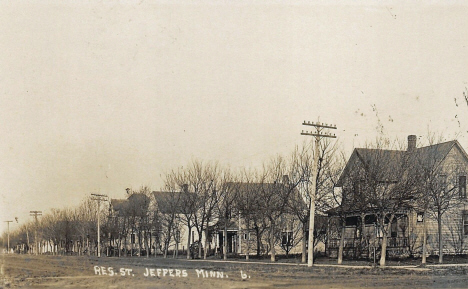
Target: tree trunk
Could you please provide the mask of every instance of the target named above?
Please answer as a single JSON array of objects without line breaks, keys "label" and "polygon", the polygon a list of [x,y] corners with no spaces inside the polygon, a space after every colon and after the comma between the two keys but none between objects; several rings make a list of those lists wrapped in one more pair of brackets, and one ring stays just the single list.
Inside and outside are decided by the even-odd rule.
[{"label": "tree trunk", "polygon": [[386,229],[385,228],[385,215],[382,219],[381,222],[382,232],[383,234],[381,248],[380,266],[383,267],[385,266],[386,260],[387,239],[387,235],[391,228],[394,216],[393,213],[390,217],[389,222]]},{"label": "tree trunk", "polygon": [[438,228],[439,246],[439,263],[442,264],[443,262],[443,247],[442,230],[442,217],[440,213],[437,216]]},{"label": "tree trunk", "polygon": [[149,253],[148,238],[147,230],[145,230],[144,240],[146,253],[146,258],[149,258]]},{"label": "tree trunk", "polygon": [[387,234],[384,229],[383,232],[383,234],[381,248],[380,266],[383,267],[385,266],[386,261],[386,257],[387,239]]},{"label": "tree trunk", "polygon": [[202,254],[202,240],[203,230],[199,230],[199,232],[197,229],[198,235],[199,233],[198,244],[198,258],[202,259],[201,258]]},{"label": "tree trunk", "polygon": [[249,260],[250,250],[250,230],[249,221],[247,220],[246,243],[247,243],[246,246],[246,258],[247,262]]},{"label": "tree trunk", "polygon": [[131,252],[130,256],[134,257],[133,256],[133,252],[134,244],[133,246],[134,241],[133,243],[134,239],[134,232],[132,228],[131,235],[131,241],[130,239],[131,243]]},{"label": "tree trunk", "polygon": [[188,225],[188,233],[187,248],[187,259],[190,259],[190,245],[191,231],[191,227],[192,226]]},{"label": "tree trunk", "polygon": [[261,240],[260,231],[258,227],[258,226],[255,227],[256,235],[257,251],[257,256],[258,258],[261,254],[260,252]]},{"label": "tree trunk", "polygon": [[224,222],[225,224],[223,234],[223,259],[226,260],[227,260],[227,229],[227,219],[225,219]]},{"label": "tree trunk", "polygon": [[359,239],[359,251],[358,258],[361,258],[364,248],[363,243],[364,236],[365,224],[365,215],[363,212],[361,215],[361,229]]},{"label": "tree trunk", "polygon": [[127,251],[127,236],[128,232],[127,232],[124,238],[124,247],[125,257],[126,257],[128,256]]},{"label": "tree trunk", "polygon": [[304,224],[303,222],[302,239],[302,254],[301,261],[302,263],[306,263],[307,261],[307,250],[306,246],[307,242],[307,222],[305,222]]},{"label": "tree trunk", "polygon": [[119,235],[118,243],[117,247],[118,253],[118,257],[121,257],[121,246],[122,240],[120,234]]},{"label": "tree trunk", "polygon": [[422,258],[422,264],[426,264],[427,246],[427,233],[426,212],[424,212],[423,219],[423,241]]},{"label": "tree trunk", "polygon": [[168,248],[170,243],[171,235],[171,226],[169,226],[168,230],[168,234],[164,241],[164,258],[167,258]]},{"label": "tree trunk", "polygon": [[149,256],[151,255],[152,247],[152,233],[150,228],[149,233],[149,242],[148,240],[149,244]]},{"label": "tree trunk", "polygon": [[271,222],[270,233],[270,239],[271,257],[271,261],[274,262],[276,261],[275,248],[275,244],[274,227],[274,222]]},{"label": "tree trunk", "polygon": [[338,264],[342,264],[343,258],[344,241],[345,233],[345,220],[347,219],[343,218],[341,232],[339,247],[338,252]]},{"label": "tree trunk", "polygon": [[140,228],[138,231],[138,237],[139,253],[140,257],[143,257],[142,254],[143,256],[142,252],[143,242],[144,242],[141,237],[142,237],[142,231]]},{"label": "tree trunk", "polygon": [[207,259],[208,239],[208,220],[206,226],[205,230],[205,234],[204,249],[204,257],[205,261]]}]

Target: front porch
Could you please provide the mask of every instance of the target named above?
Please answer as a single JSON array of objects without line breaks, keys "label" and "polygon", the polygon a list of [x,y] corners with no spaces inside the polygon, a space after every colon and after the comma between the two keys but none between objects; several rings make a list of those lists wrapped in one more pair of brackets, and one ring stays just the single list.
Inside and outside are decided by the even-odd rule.
[{"label": "front porch", "polygon": [[[343,257],[358,259],[363,258],[371,259],[375,255],[380,255],[381,246],[383,237],[382,231],[378,224],[376,215],[372,214],[363,214],[359,215],[347,215],[345,223],[344,234]],[[388,233],[387,242],[387,256],[392,257],[399,257],[408,256],[410,251],[408,233],[409,224],[410,224],[407,213],[396,214],[393,220]],[[337,257],[340,243],[341,228],[335,219],[335,228],[333,228],[333,222],[329,222],[329,235],[327,245],[328,257]],[[388,226],[388,219],[385,225]]]}]

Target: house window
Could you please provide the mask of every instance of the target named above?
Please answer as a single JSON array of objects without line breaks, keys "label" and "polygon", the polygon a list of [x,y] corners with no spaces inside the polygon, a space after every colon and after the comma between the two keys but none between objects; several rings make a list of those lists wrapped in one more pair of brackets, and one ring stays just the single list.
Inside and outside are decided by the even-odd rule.
[{"label": "house window", "polygon": [[374,224],[377,223],[377,219],[375,215],[366,215],[365,218],[365,224],[368,225]]},{"label": "house window", "polygon": [[459,180],[458,184],[459,186],[459,194],[460,198],[465,198],[467,197],[466,192],[466,176],[459,176]]},{"label": "house window", "polygon": [[358,222],[358,219],[360,219],[356,216],[352,217],[347,217],[345,223],[346,226],[357,226]]},{"label": "house window", "polygon": [[244,233],[244,240],[245,240],[249,239],[250,241],[250,233]]},{"label": "house window", "polygon": [[293,243],[293,232],[282,232],[282,240],[281,245],[284,247],[291,247]]},{"label": "house window", "polygon": [[424,212],[418,212],[417,215],[417,222],[423,222],[424,220]]},{"label": "house window", "polygon": [[466,237],[468,234],[468,211],[464,211],[463,214],[463,233]]}]

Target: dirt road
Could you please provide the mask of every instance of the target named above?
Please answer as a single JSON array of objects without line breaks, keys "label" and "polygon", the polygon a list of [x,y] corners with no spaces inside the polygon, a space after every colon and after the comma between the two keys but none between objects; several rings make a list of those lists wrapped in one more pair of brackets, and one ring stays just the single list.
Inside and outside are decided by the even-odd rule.
[{"label": "dirt road", "polygon": [[309,268],[305,266],[295,265],[261,264],[257,262],[250,263],[216,262],[195,260],[152,258],[148,259],[139,257],[129,258],[106,258],[67,256],[35,256],[33,255],[2,255],[2,280],[3,288],[15,287],[38,288],[200,288],[204,289],[215,288],[400,288],[468,288],[468,268],[433,268],[425,270],[352,268],[320,267]]}]

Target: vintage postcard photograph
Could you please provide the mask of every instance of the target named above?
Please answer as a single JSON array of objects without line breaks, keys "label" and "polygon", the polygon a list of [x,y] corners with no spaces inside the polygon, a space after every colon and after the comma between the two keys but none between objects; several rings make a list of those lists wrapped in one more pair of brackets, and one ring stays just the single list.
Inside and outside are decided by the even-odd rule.
[{"label": "vintage postcard photograph", "polygon": [[359,288],[468,288],[468,3],[460,1],[245,0],[114,0],[0,0],[0,288]]}]

